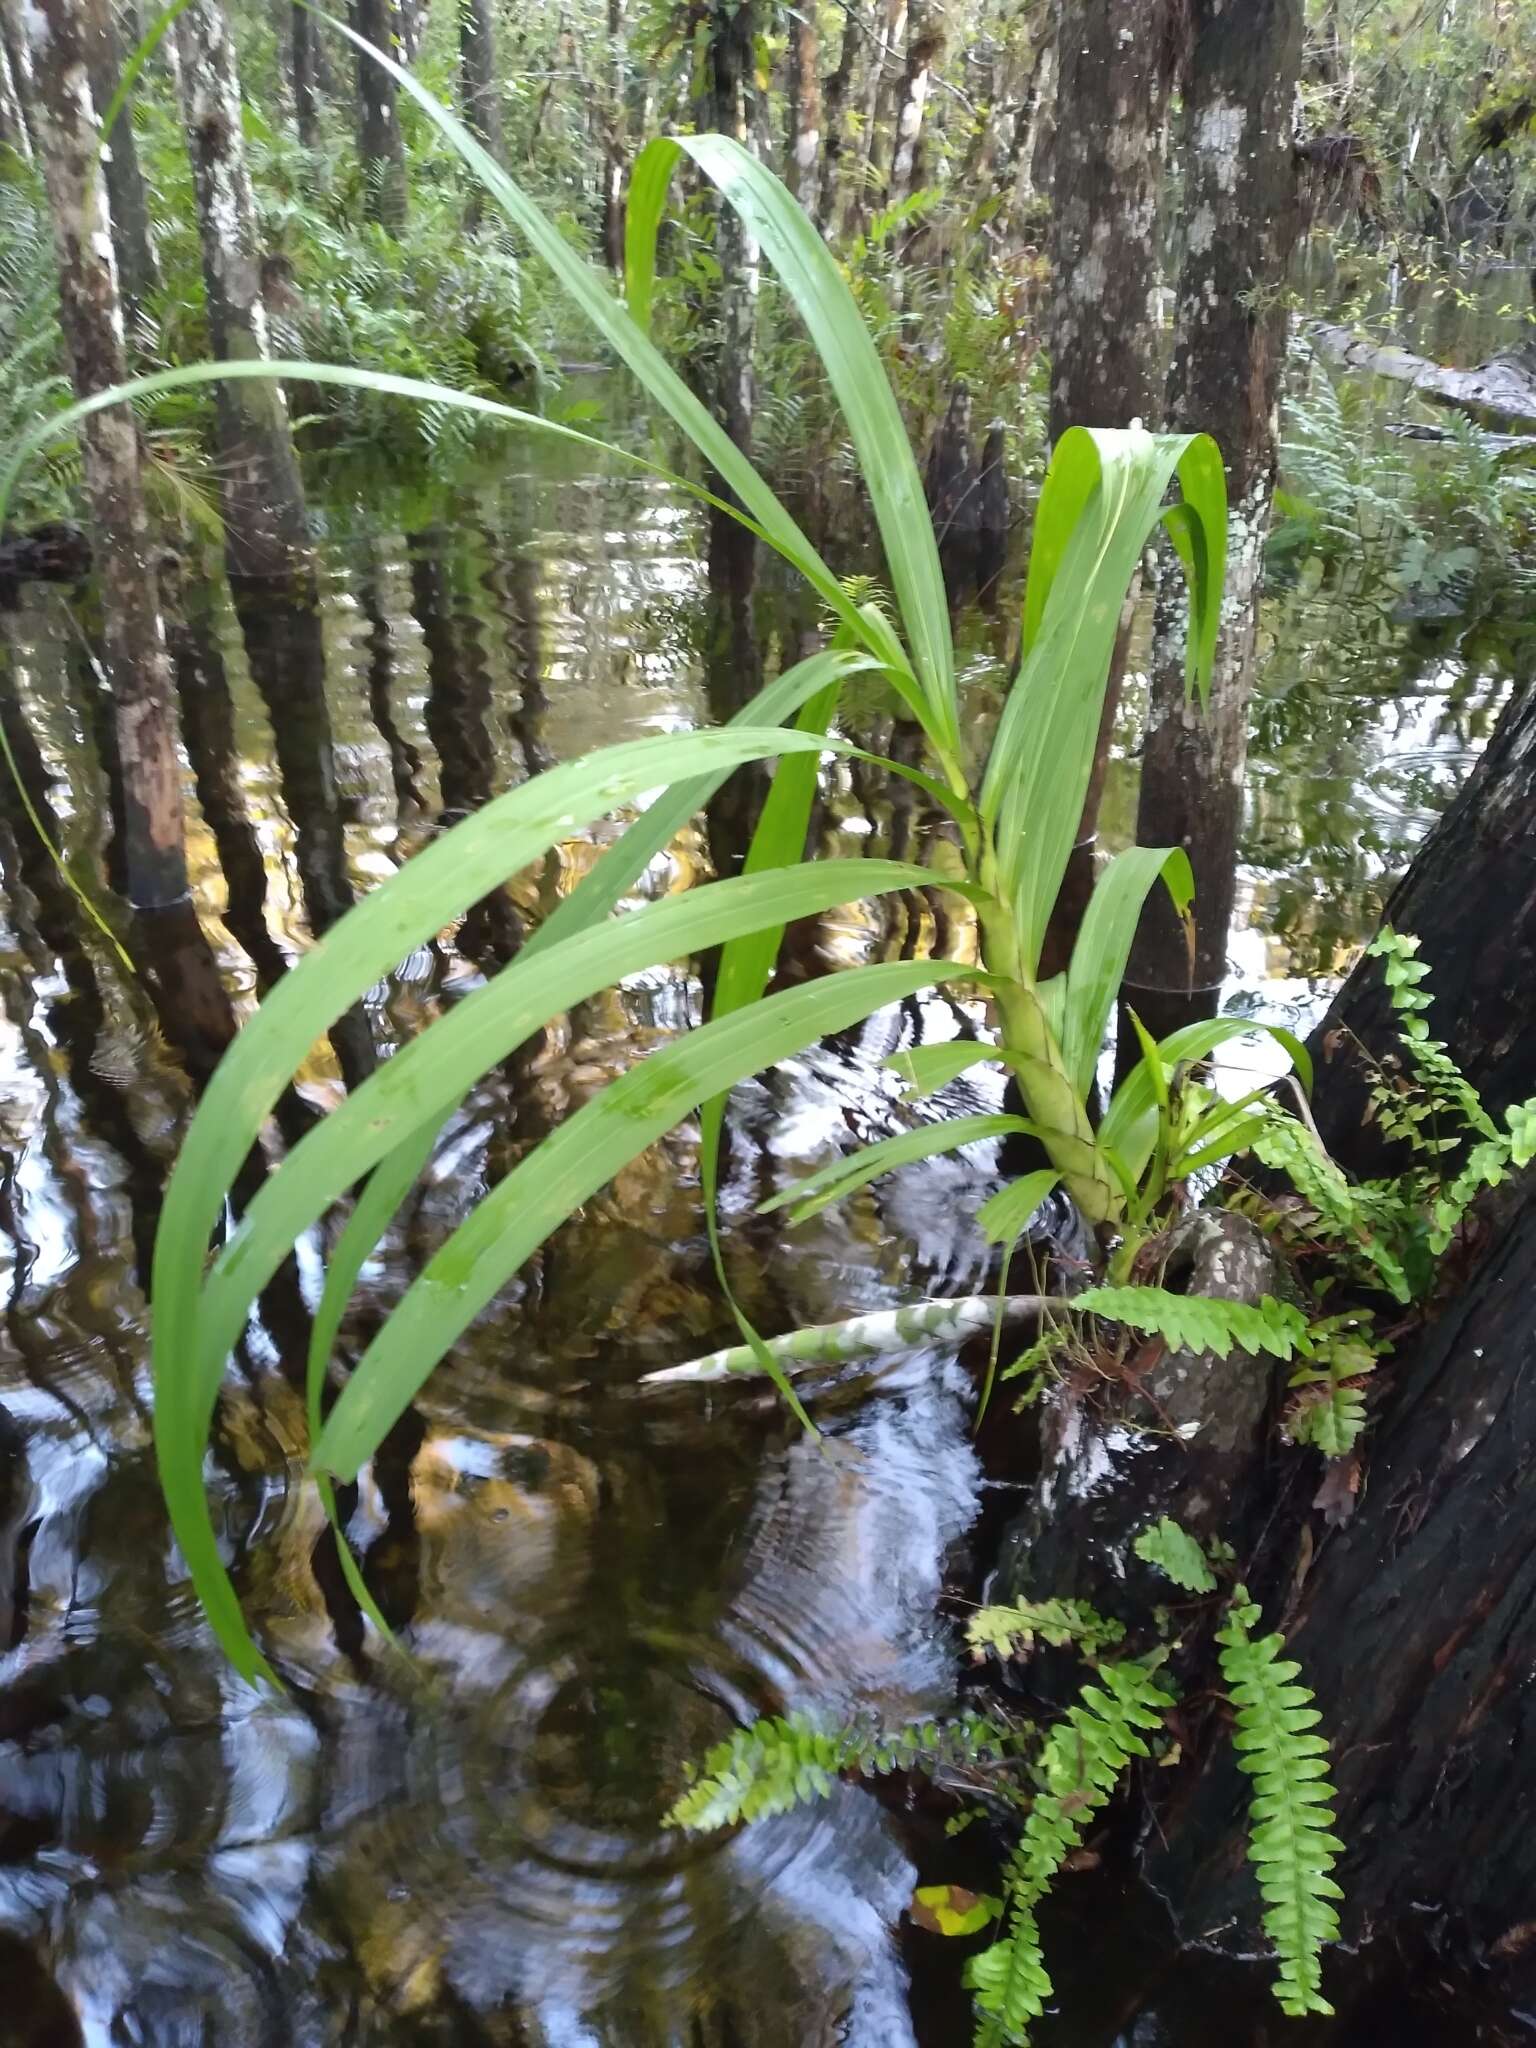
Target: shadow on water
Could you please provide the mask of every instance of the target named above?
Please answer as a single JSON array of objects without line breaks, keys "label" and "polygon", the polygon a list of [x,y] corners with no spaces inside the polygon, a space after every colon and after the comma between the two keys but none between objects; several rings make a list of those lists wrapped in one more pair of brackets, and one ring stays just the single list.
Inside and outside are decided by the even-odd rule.
[{"label": "shadow on water", "polygon": [[[0,1950],[12,2040],[174,2048],[525,2043],[531,2048],[944,2048],[967,2035],[954,1969],[897,1929],[919,1848],[926,1878],[949,1852],[918,1806],[893,1812],[848,1786],[824,1805],[696,1843],[659,1827],[689,1759],[751,1715],[794,1707],[899,1720],[941,1708],[953,1693],[953,1643],[933,1614],[981,1498],[964,1370],[934,1354],[825,1386],[818,1448],[759,1390],[637,1392],[637,1378],[726,1336],[698,1220],[695,1134],[677,1131],[572,1218],[475,1324],[343,1504],[370,1584],[412,1652],[409,1669],[379,1651],[342,1594],[304,1462],[299,1368],[321,1246],[312,1243],[264,1299],[225,1388],[207,1476],[215,1519],[255,1624],[290,1682],[284,1697],[256,1699],[217,1660],[166,1532],[150,1455],[145,1281],[162,1180],[205,1063],[170,1033],[91,927],[0,777],[0,1288]],[[761,576],[702,578],[699,516],[662,486],[594,478],[569,465],[514,478],[410,528],[340,536],[322,552],[315,598],[187,578],[174,646],[189,766],[194,913],[236,1017],[362,892],[435,833],[506,788],[594,745],[721,717],[808,644],[816,618]],[[1395,642],[1343,684],[1317,654],[1335,628],[1284,603],[1261,716],[1235,971],[1250,1000],[1277,1011],[1305,1001],[1368,915],[1367,899],[1465,768],[1506,675]],[[907,1043],[977,1031],[975,1008],[941,995],[918,999],[736,1091],[722,1198],[733,1277],[748,1308],[773,1328],[978,1286],[989,1268],[973,1215],[998,1180],[989,1151],[927,1162],[788,1235],[753,1216],[763,1194],[859,1140],[946,1105],[903,1106],[883,1058]],[[702,1014],[699,963],[674,964],[584,1004],[472,1089],[367,1272],[340,1347],[352,1360],[418,1268],[514,1157],[615,1073]],[[281,1123],[290,1140],[384,1052],[498,969],[617,828],[568,842],[409,960],[305,1062]],[[16,618],[0,707],[31,797],[83,875],[108,843],[89,705],[55,608]],[[1040,2035],[1079,2048],[1281,2038],[1191,2017],[1180,1981],[1159,1980],[1152,2020],[1128,2006],[1173,1952],[1121,1903],[1127,1966],[1083,1989],[1082,2017]],[[789,934],[786,978],[972,943],[954,900],[927,891],[836,911]],[[944,826],[914,789],[842,760],[823,769],[812,847],[922,859]],[[732,795],[678,837],[635,888],[658,896],[740,863],[749,816]],[[982,733],[1004,681],[1001,613],[959,615],[968,732]],[[1385,792],[1369,849],[1306,838],[1317,792],[1355,783]],[[882,701],[854,690],[849,717],[875,750],[911,758],[914,738]],[[1226,2020],[1249,1994],[1205,1972]]]}]

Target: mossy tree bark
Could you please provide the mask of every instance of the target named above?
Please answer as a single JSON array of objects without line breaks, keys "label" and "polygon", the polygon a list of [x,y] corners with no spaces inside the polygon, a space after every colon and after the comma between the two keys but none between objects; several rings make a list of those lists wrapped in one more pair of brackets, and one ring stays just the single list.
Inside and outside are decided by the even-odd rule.
[{"label": "mossy tree bark", "polygon": [[317,150],[319,143],[319,93],[317,81],[313,22],[308,6],[299,1],[290,8],[290,37],[291,83],[297,135],[301,146],[308,151]]},{"label": "mossy tree bark", "polygon": [[[242,361],[260,359],[270,353],[261,287],[261,248],[255,205],[243,149],[240,90],[231,28],[219,0],[195,0],[176,21],[180,95],[193,171],[210,342],[216,357]],[[306,560],[307,533],[304,495],[282,386],[268,379],[245,379],[216,386],[216,417],[228,565],[235,576],[268,577],[295,573]]]},{"label": "mossy tree bark", "polygon": [[499,162],[505,162],[505,139],[497,71],[495,25],[493,0],[457,0],[458,10],[461,94],[465,120],[490,154]]},{"label": "mossy tree bark", "polygon": [[789,61],[788,132],[786,182],[812,220],[820,218],[820,176],[822,165],[822,93],[818,71],[819,43],[814,7],[807,6],[793,14],[788,24]]},{"label": "mossy tree bark", "polygon": [[622,276],[624,264],[625,214],[625,182],[627,173],[629,120],[628,113],[629,71],[627,32],[627,0],[607,0],[607,44],[605,70],[605,101],[602,120],[603,165],[602,228],[605,259],[616,276]]},{"label": "mossy tree bark", "polygon": [[1150,701],[1141,777],[1137,837],[1142,844],[1185,846],[1195,871],[1197,928],[1192,987],[1184,935],[1163,892],[1155,891],[1143,915],[1125,993],[1156,1037],[1215,1008],[1226,966],[1264,557],[1274,496],[1280,386],[1289,320],[1283,296],[1299,220],[1291,115],[1303,44],[1303,0],[1196,0],[1190,69],[1183,96],[1184,233],[1164,422],[1169,429],[1212,433],[1224,454],[1229,495],[1228,564],[1221,633],[1207,709],[1186,698],[1184,644],[1187,601],[1182,576],[1169,556],[1158,595]]},{"label": "mossy tree bark", "polygon": [[[111,687],[123,787],[123,858],[128,890],[136,908],[149,910],[180,901],[187,893],[180,770],[175,742],[170,673],[134,417],[119,406],[96,414],[81,429],[85,482],[102,603],[104,658]],[[90,84],[90,39],[100,33],[99,0],[5,0],[11,37],[26,49],[32,80],[31,108],[58,258],[61,319],[76,393],[84,397],[121,382],[125,374],[123,318],[104,183],[99,175],[96,115]]]}]

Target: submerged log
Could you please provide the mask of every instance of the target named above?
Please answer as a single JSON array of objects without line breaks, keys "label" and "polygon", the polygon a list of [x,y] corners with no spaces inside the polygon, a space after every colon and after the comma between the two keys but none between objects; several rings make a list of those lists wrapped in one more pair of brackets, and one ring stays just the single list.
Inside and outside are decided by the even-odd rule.
[{"label": "submerged log", "polygon": [[1315,350],[1330,362],[1406,384],[1427,398],[1475,414],[1489,414],[1511,420],[1536,420],[1536,364],[1529,349],[1504,352],[1469,370],[1444,366],[1397,346],[1376,344],[1340,325],[1313,321],[1304,329]]}]

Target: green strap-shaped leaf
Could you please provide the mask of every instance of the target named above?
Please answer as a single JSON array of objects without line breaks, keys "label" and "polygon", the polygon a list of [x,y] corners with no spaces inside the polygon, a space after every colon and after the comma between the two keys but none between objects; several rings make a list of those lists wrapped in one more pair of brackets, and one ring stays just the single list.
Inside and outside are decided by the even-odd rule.
[{"label": "green strap-shaped leaf", "polygon": [[1075,944],[1068,977],[1061,1046],[1067,1069],[1082,1096],[1088,1095],[1107,1029],[1110,1012],[1122,981],[1145,899],[1161,877],[1179,915],[1185,915],[1194,897],[1194,880],[1188,856],[1183,850],[1131,847],[1117,855],[1098,878]]},{"label": "green strap-shaped leaf", "polygon": [[417,105],[541,257],[590,325],[611,347],[648,393],[674,420],[737,497],[762,537],[798,569],[839,616],[859,630],[859,613],[806,535],[718,422],[658,350],[614,294],[605,275],[573,247],[562,232],[430,90],[409,71],[336,18],[314,8],[317,15],[385,71]]},{"label": "green strap-shaped leaf", "polygon": [[632,177],[626,243],[626,285],[631,308],[642,323],[649,313],[657,231],[672,169],[684,153],[710,178],[762,248],[807,324],[851,435],[884,546],[891,582],[911,652],[920,693],[907,699],[945,765],[958,779],[960,751],[948,604],[922,482],[901,415],[870,334],[839,266],[817,229],[779,180],[740,143],[721,134],[658,138],[641,151]]},{"label": "green strap-shaped leaf", "polygon": [[333,1409],[314,1454],[315,1464],[345,1480],[355,1475],[454,1341],[547,1236],[626,1165],[712,1095],[928,985],[968,973],[960,962],[897,963],[851,970],[765,999],[671,1043],[634,1065],[553,1132],[494,1189],[426,1265],[369,1348]]},{"label": "green strap-shaped leaf", "polygon": [[1039,1135],[1035,1126],[1024,1119],[1001,1114],[982,1114],[923,1126],[877,1141],[791,1185],[759,1205],[761,1213],[789,1206],[791,1223],[798,1224],[893,1168],[955,1150],[965,1145],[1013,1133]]},{"label": "green strap-shaped leaf", "polygon": [[1115,1151],[1132,1174],[1138,1178],[1156,1140],[1159,1086],[1166,1092],[1166,1078],[1180,1062],[1204,1059],[1223,1044],[1260,1032],[1273,1038],[1288,1052],[1303,1087],[1310,1089],[1312,1077],[1311,1059],[1300,1039],[1282,1027],[1239,1017],[1217,1017],[1180,1028],[1159,1043],[1156,1076],[1144,1057],[1116,1090],[1100,1129],[1100,1144]]}]

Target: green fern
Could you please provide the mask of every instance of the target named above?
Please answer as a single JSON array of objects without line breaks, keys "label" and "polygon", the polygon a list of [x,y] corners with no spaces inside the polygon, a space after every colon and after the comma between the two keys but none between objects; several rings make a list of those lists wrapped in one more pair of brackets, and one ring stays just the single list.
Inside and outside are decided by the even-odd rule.
[{"label": "green fern", "polygon": [[1106,1805],[1132,1759],[1149,1755],[1145,1735],[1157,1730],[1174,1702],[1144,1665],[1130,1661],[1105,1663],[1045,1742],[1037,1768],[1041,1786],[1004,1874],[1005,1926],[1002,1938],[970,1961],[966,1974],[978,2013],[977,2048],[1027,2043],[1029,2022],[1041,2015],[1051,1991],[1034,1912],[1069,1855],[1080,1845],[1090,1823]]},{"label": "green fern", "polygon": [[990,1648],[1005,1656],[1028,1657],[1037,1638],[1055,1648],[1077,1643],[1089,1657],[1122,1640],[1126,1631],[1120,1622],[1097,1613],[1087,1602],[1069,1599],[1051,1599],[982,1607],[967,1623],[966,1640],[979,1659]]},{"label": "green fern", "polygon": [[854,1725],[828,1731],[799,1713],[761,1719],[708,1752],[697,1778],[664,1817],[664,1825],[699,1833],[775,1815],[829,1796],[841,1774],[880,1775],[916,1767],[963,1766],[1002,1759],[1012,1740],[998,1724],[976,1715],[962,1715],[943,1723],[927,1722],[889,1732]]},{"label": "green fern", "polygon": [[1233,1740],[1241,1769],[1251,1777],[1249,1855],[1257,1870],[1261,1893],[1268,1904],[1263,1921],[1280,1961],[1274,1995],[1287,2016],[1333,2013],[1321,1990],[1321,1950],[1339,1935],[1339,1922],[1333,1902],[1344,1895],[1329,1873],[1344,1847],[1332,1833],[1334,1794],[1328,1778],[1326,1740],[1315,1732],[1321,1718],[1309,1688],[1297,1682],[1301,1666],[1283,1658],[1284,1640],[1278,1633],[1256,1638],[1250,1633],[1261,1612],[1239,1585],[1225,1626],[1218,1633],[1221,1668],[1235,1711]]},{"label": "green fern", "polygon": [[1159,1570],[1181,1589],[1197,1594],[1215,1592],[1217,1583],[1204,1553],[1195,1538],[1172,1518],[1165,1516],[1137,1536],[1132,1546],[1135,1556]]},{"label": "green fern", "polygon": [[1295,1443],[1312,1445],[1329,1457],[1342,1456],[1352,1449],[1366,1423],[1366,1406],[1361,1381],[1371,1373],[1385,1344],[1371,1336],[1369,1311],[1339,1315],[1315,1323],[1308,1329],[1307,1356],[1292,1373],[1288,1384],[1294,1395],[1283,1416],[1283,1432]]},{"label": "green fern", "polygon": [[1404,1260],[1404,1244],[1415,1223],[1413,1203],[1395,1183],[1351,1183],[1306,1126],[1273,1103],[1265,1106],[1261,1125],[1250,1147],[1260,1162],[1285,1175],[1315,1219],[1307,1234],[1321,1238],[1365,1276],[1405,1305],[1415,1294]]},{"label": "green fern", "polygon": [[1256,1305],[1174,1293],[1158,1287],[1094,1287],[1073,1297],[1071,1305],[1149,1334],[1161,1335],[1172,1349],[1211,1352],[1226,1359],[1235,1343],[1250,1354],[1267,1354],[1289,1359],[1305,1341],[1306,1323],[1300,1311],[1267,1295]]}]

